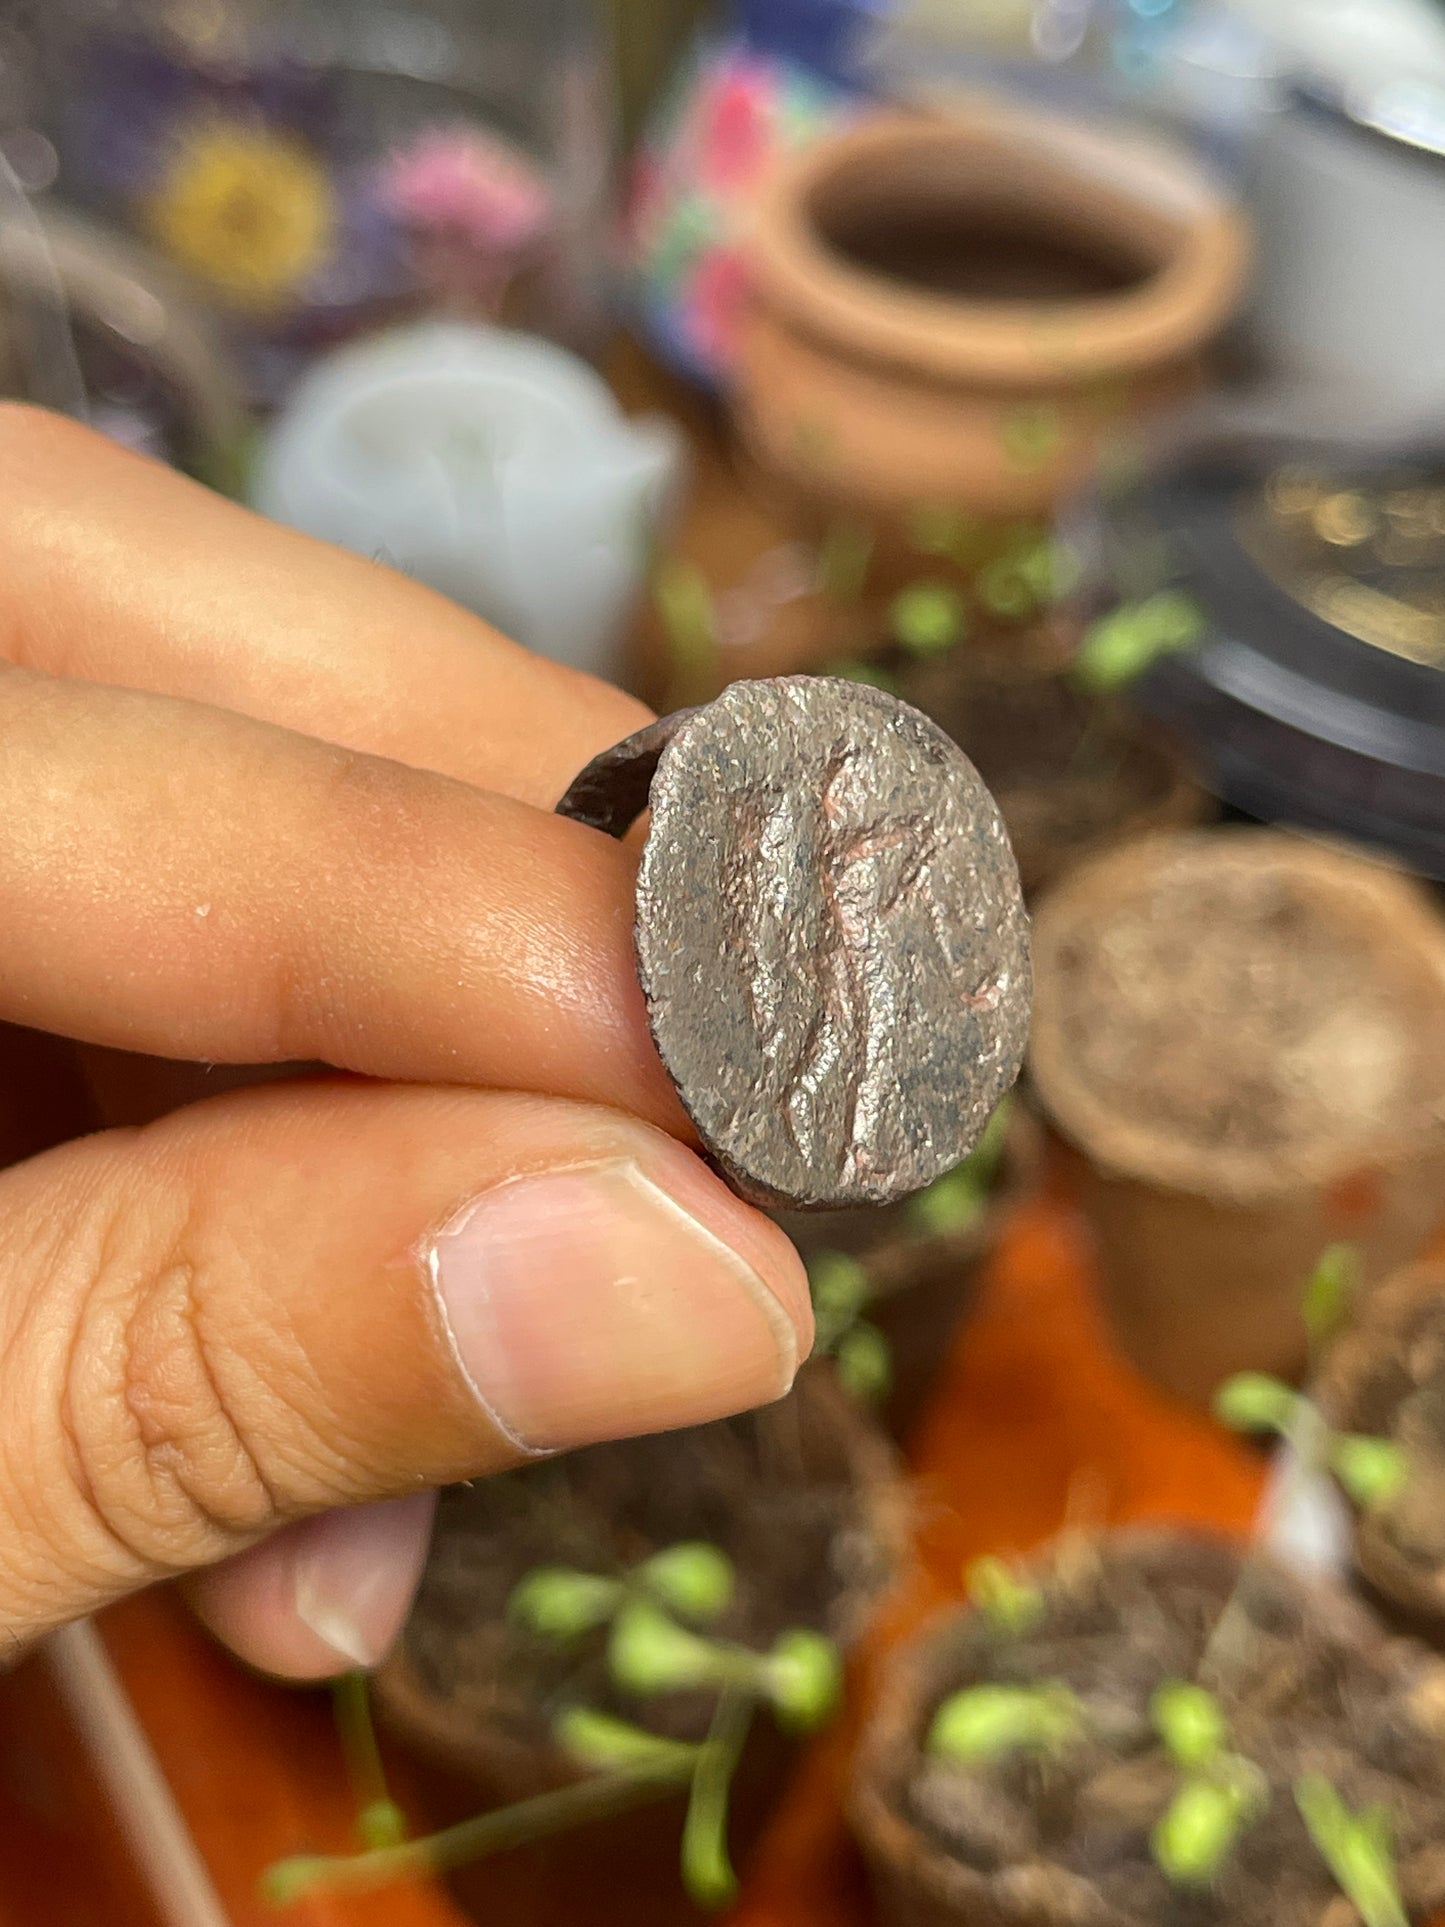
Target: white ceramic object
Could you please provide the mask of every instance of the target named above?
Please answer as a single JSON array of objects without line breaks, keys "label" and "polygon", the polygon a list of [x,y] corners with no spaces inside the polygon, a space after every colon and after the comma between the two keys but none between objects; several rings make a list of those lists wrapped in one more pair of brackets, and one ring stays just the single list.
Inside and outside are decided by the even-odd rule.
[{"label": "white ceramic object", "polygon": [[1445,402],[1445,11],[1433,0],[1217,0],[1191,16],[1173,42],[1172,86],[1177,99],[1211,125],[1227,119],[1229,137],[1243,149],[1244,193],[1259,235],[1257,289],[1251,317],[1253,337],[1270,378],[1313,396],[1318,416],[1327,421],[1336,409],[1385,411],[1402,418]]},{"label": "white ceramic object", "polygon": [[1159,102],[1167,113],[1180,119],[1234,181],[1244,152],[1261,116],[1284,99],[1285,54],[1246,19],[1224,6],[1207,5],[1184,11],[1178,26],[1162,41],[1156,60],[1156,83]]},{"label": "white ceramic object", "polygon": [[603,380],[582,360],[540,338],[463,323],[425,322],[352,344],[323,360],[305,376],[265,440],[252,487],[252,505],[276,520],[379,560],[455,599],[538,653],[609,678],[616,677],[621,636],[642,587],[651,542],[680,478],[684,458],[679,433],[662,419],[628,420]]},{"label": "white ceramic object", "polygon": [[1434,0],[1228,0],[1228,11],[1255,28],[1281,50],[1295,70],[1334,85],[1338,90],[1363,96],[1405,78],[1445,85],[1445,19]]},{"label": "white ceramic object", "polygon": [[1429,407],[1445,398],[1445,154],[1425,151],[1350,120],[1343,112],[1300,104],[1264,115],[1256,129],[1246,194],[1259,230],[1262,273],[1252,321],[1259,346],[1273,374],[1398,406]]},{"label": "white ceramic object", "polygon": [[1262,1501],[1259,1518],[1259,1535],[1264,1546],[1282,1561],[1307,1575],[1315,1574],[1342,1581],[1348,1574],[1350,1559],[1350,1529],[1347,1508],[1333,1480],[1321,1473],[1302,1478],[1295,1448],[1286,1444],[1277,1451]]}]

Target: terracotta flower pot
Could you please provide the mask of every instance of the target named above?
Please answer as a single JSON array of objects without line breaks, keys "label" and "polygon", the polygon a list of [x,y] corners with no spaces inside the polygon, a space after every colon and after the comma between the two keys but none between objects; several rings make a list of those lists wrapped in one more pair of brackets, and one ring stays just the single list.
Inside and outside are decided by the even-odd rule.
[{"label": "terracotta flower pot", "polygon": [[1043,1139],[1035,1119],[1016,1103],[1010,1113],[1002,1156],[983,1213],[958,1230],[930,1234],[920,1230],[910,1214],[910,1201],[881,1208],[832,1213],[778,1213],[778,1220],[807,1260],[829,1250],[857,1258],[866,1268],[872,1293],[865,1315],[882,1333],[889,1348],[890,1385],[877,1414],[894,1439],[907,1442],[926,1412],[934,1384],[947,1359],[954,1336],[973,1303],[979,1276],[1019,1207],[1039,1187]]},{"label": "terracotta flower pot", "polygon": [[[1395,1819],[1399,1879],[1411,1921],[1427,1921],[1445,1898],[1445,1862],[1436,1845],[1445,1822],[1445,1769],[1441,1755],[1445,1667],[1418,1647],[1390,1640],[1349,1596],[1259,1559],[1240,1582],[1241,1553],[1222,1540],[1148,1528],[1070,1544],[1036,1562],[1028,1576],[1043,1591],[1048,1616],[1035,1634],[999,1634],[968,1608],[951,1613],[893,1656],[856,1762],[849,1814],[871,1874],[882,1927],[1324,1927],[1356,1919],[1302,1825],[1292,1787],[1303,1772],[1323,1772],[1352,1810],[1380,1798]],[[1165,1681],[1194,1678],[1230,1596],[1240,1602],[1232,1659],[1216,1660],[1209,1681],[1230,1728],[1229,1744],[1262,1771],[1270,1795],[1207,1889],[1173,1889],[1151,1859],[1150,1831],[1169,1806],[1181,1778],[1152,1729],[1150,1698]],[[1051,1758],[1012,1755],[966,1768],[930,1759],[925,1741],[939,1705],[955,1691],[984,1683],[1035,1683],[1061,1681],[1083,1702],[1084,1732]]]},{"label": "terracotta flower pot", "polygon": [[[605,1673],[603,1634],[561,1650],[518,1633],[505,1616],[508,1597],[524,1574],[542,1563],[573,1563],[592,1571],[618,1570],[682,1538],[708,1538],[731,1554],[739,1575],[738,1594],[718,1632],[764,1650],[783,1629],[808,1623],[849,1647],[904,1560],[905,1518],[890,1452],[878,1432],[824,1370],[808,1368],[787,1401],[718,1425],[597,1448],[444,1494],[426,1574],[402,1640],[376,1676],[377,1703],[389,1728],[439,1769],[429,1806],[444,1821],[574,1782],[584,1774],[553,1742],[550,1723],[561,1706],[581,1701],[648,1724],[674,1738],[701,1739],[712,1708],[707,1695],[673,1695],[642,1704],[619,1695]],[[677,1866],[683,1800],[676,1797],[458,1872],[453,1884],[479,1918],[507,1919],[510,1927],[584,1919],[599,1880],[635,1896],[638,1927],[700,1918],[682,1892]],[[735,1784],[733,1847],[743,1853],[777,1795],[790,1750],[762,1714]]]},{"label": "terracotta flower pot", "polygon": [[1323,1246],[1342,1237],[1359,1245],[1371,1276],[1416,1256],[1445,1212],[1445,926],[1418,886],[1363,860],[1271,831],[1228,830],[1143,839],[1082,867],[1043,902],[1035,922],[1036,991],[1031,1059],[1034,1086],[1053,1124],[1083,1154],[1083,1200],[1097,1240],[1105,1299],[1122,1349],[1163,1388],[1203,1402],[1228,1374],[1248,1367],[1295,1375],[1305,1364],[1300,1292]]},{"label": "terracotta flower pot", "polygon": [[1409,1466],[1403,1489],[1389,1501],[1363,1514],[1351,1506],[1353,1564],[1370,1599],[1395,1625],[1445,1649],[1445,1265],[1438,1260],[1405,1269],[1365,1295],[1347,1329],[1330,1350],[1317,1391],[1322,1408],[1336,1429],[1389,1438],[1403,1449]]},{"label": "terracotta flower pot", "polygon": [[736,409],[742,436],[764,471],[801,500],[886,515],[936,501],[999,517],[1039,512],[1079,483],[1120,428],[1182,397],[1197,381],[1199,352],[1227,319],[1241,290],[1248,248],[1240,215],[1187,159],[1142,140],[982,100],[953,117],[872,115],[818,142],[778,171],[757,212],[748,254],[752,301],[742,337]]}]

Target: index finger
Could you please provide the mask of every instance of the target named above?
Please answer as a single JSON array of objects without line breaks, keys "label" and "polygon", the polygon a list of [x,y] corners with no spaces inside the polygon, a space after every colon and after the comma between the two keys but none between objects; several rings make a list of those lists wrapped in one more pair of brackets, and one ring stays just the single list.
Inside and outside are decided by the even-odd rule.
[{"label": "index finger", "polygon": [[382,1079],[489,1086],[610,1104],[682,1134],[686,1122],[651,1040],[632,953],[633,858],[619,843],[558,816],[426,771],[343,750],[216,708],[2,668],[0,686],[0,1017],[86,1042],[169,1057],[248,1065],[313,1059]]},{"label": "index finger", "polygon": [[582,764],[650,719],[643,705],[599,680],[532,655],[468,612],[386,567],[286,530],[70,421],[18,404],[0,404],[0,658],[55,676],[108,684],[220,706],[358,751],[448,775],[548,808]]}]

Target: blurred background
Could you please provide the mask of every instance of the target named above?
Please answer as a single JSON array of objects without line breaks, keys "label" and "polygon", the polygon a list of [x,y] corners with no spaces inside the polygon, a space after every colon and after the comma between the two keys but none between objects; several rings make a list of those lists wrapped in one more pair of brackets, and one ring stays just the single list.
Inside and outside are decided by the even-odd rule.
[{"label": "blurred background", "polygon": [[1034,882],[1119,818],[1171,821],[1227,806],[1368,840],[1431,876],[1445,875],[1445,479],[1445,6],[1434,0],[413,0],[14,0],[0,14],[0,387],[67,411],[281,518],[430,581],[527,643],[676,705],[738,675],[821,667],[895,684],[967,740],[1012,812]]}]

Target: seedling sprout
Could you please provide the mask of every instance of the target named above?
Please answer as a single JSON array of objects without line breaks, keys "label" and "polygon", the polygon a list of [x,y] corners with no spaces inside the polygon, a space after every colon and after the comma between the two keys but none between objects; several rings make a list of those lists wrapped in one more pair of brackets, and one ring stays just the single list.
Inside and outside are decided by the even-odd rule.
[{"label": "seedling sprout", "polygon": [[[1246,1832],[1270,1806],[1269,1780],[1257,1764],[1235,1748],[1221,1699],[1195,1679],[1162,1683],[1149,1704],[1153,1728],[1178,1778],[1172,1797],[1150,1832],[1150,1852],[1167,1881],[1181,1889],[1207,1889],[1219,1879]],[[930,1758],[978,1768],[1016,1754],[1055,1759],[1091,1733],[1091,1709],[1063,1680],[1048,1679],[1027,1683],[981,1683],[948,1695],[933,1714],[924,1747]],[[1297,1479],[1330,1470],[1362,1510],[1386,1503],[1398,1492],[1408,1472],[1404,1456],[1391,1441],[1332,1430],[1311,1398],[1267,1374],[1244,1372],[1222,1387],[1215,1406],[1223,1421],[1241,1430],[1274,1432],[1291,1444]],[[1354,1815],[1325,1776],[1307,1773],[1292,1790],[1309,1835],[1337,1884],[1369,1927],[1409,1927],[1395,1868],[1389,1813],[1378,1807]],[[984,1558],[969,1566],[967,1587],[976,1610],[1001,1642],[1028,1638],[1045,1626],[1048,1598],[997,1558]],[[1302,1309],[1316,1357],[1340,1329],[1359,1268],[1357,1254],[1338,1245],[1325,1252],[1307,1284]],[[1247,1619],[1244,1601],[1244,1573],[1215,1625],[1199,1670],[1218,1676]]]},{"label": "seedling sprout", "polygon": [[[527,1635],[565,1646],[605,1631],[607,1675],[617,1692],[638,1699],[684,1690],[717,1694],[708,1734],[697,1744],[662,1737],[610,1711],[578,1704],[561,1711],[553,1725],[554,1739],[587,1775],[574,1783],[420,1839],[364,1828],[367,1850],[350,1856],[298,1856],[272,1865],[262,1881],[263,1896],[280,1907],[316,1893],[368,1890],[416,1873],[434,1873],[685,1788],[689,1798],[680,1863],[687,1891],[703,1906],[724,1906],[737,1889],[726,1841],[730,1789],[755,1713],[765,1705],[784,1729],[804,1733],[824,1723],[836,1707],[841,1685],[840,1661],[832,1642],[808,1628],[786,1630],[765,1653],[710,1635],[735,1597],[735,1570],[720,1549],[705,1542],[684,1542],[664,1549],[617,1578],[563,1567],[536,1568],[519,1583],[509,1603],[509,1617]],[[373,1737],[359,1785],[373,1819],[386,1795]],[[365,1713],[365,1680],[357,1674],[346,1690],[353,1731],[360,1731],[358,1707]]]}]

